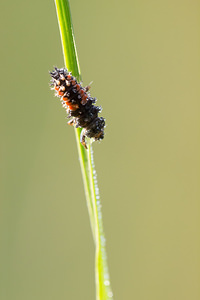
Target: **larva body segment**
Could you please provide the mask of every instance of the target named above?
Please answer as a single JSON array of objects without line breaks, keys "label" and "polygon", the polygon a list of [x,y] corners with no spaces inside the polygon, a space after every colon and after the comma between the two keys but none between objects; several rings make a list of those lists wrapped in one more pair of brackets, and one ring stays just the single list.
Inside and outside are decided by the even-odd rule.
[{"label": "larva body segment", "polygon": [[69,125],[73,125],[77,127],[83,128],[81,134],[81,139],[80,141],[87,150],[87,146],[85,141],[85,137],[92,138],[95,140],[100,140],[104,138],[105,121],[103,117],[98,117],[98,113],[101,112],[101,107],[95,106],[96,98],[91,97],[88,92],[90,87],[88,86],[84,88],[81,84],[77,82],[76,78],[72,76],[68,70],[64,68],[59,69],[55,67],[55,69],[50,74],[52,78],[52,85],[56,92],[56,96],[58,96],[62,102],[64,108],[65,108],[69,118],[73,117],[68,123]]}]

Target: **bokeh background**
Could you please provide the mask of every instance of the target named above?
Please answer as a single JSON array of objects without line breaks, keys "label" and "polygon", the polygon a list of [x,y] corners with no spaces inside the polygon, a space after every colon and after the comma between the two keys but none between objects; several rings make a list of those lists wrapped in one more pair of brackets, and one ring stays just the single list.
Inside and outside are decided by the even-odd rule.
[{"label": "bokeh background", "polygon": [[[200,300],[200,256],[199,219],[200,141],[199,131],[200,95],[200,3],[196,0],[176,0],[162,1],[154,0],[116,1],[72,0],[71,7],[78,53],[84,85],[93,80],[91,94],[97,97],[107,123],[105,141],[94,144],[95,160],[103,207],[103,213],[112,286],[116,299],[159,300]],[[49,71],[55,65],[59,67],[63,66],[63,59],[54,1],[12,1],[1,1],[1,80],[1,189],[0,212],[0,300],[49,300],[74,299],[91,300],[95,298],[94,274],[94,248],[84,194],[73,128],[66,125],[65,112],[49,87]]]}]

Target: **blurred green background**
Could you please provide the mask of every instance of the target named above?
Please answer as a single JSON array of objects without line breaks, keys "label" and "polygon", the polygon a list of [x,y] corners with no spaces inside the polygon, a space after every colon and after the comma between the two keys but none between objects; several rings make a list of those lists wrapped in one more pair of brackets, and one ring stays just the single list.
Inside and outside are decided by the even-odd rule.
[{"label": "blurred green background", "polygon": [[[91,93],[98,98],[98,104],[103,106],[102,116],[106,118],[106,138],[100,143],[94,143],[95,160],[103,206],[103,213],[112,286],[116,299],[159,300],[200,300],[199,282],[200,278],[199,198],[200,162],[200,123],[199,119],[200,107],[200,2],[195,0],[152,1],[144,0],[106,1],[72,0],[71,7],[78,53],[84,85],[93,80]],[[49,89],[49,72],[54,66],[63,67],[63,59],[54,1],[11,1],[2,1],[0,10],[1,18],[1,157],[0,248],[0,300],[57,300],[72,299],[93,300],[95,296],[94,275],[94,249],[85,200],[73,128],[67,126],[65,111]]]}]

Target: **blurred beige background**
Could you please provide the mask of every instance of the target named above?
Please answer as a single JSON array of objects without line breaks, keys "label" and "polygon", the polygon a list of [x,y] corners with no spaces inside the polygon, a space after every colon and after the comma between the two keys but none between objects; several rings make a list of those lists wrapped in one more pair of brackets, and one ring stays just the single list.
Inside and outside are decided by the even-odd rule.
[{"label": "blurred beige background", "polygon": [[[200,300],[200,256],[199,220],[200,140],[199,132],[200,94],[200,2],[195,0],[180,0],[161,1],[155,0],[115,1],[73,0],[71,4],[77,47],[84,84],[93,80],[92,95],[97,97],[107,123],[105,141],[94,144],[95,160],[103,206],[103,213],[111,278],[115,299],[160,300]],[[49,71],[55,65],[59,67],[63,66],[63,59],[55,9],[53,1],[24,1],[20,0],[1,3],[1,128],[1,186],[0,221],[0,300],[55,300],[74,299],[91,300],[95,299],[94,276],[94,249],[83,189],[73,129],[66,124],[65,112],[49,88]]]}]

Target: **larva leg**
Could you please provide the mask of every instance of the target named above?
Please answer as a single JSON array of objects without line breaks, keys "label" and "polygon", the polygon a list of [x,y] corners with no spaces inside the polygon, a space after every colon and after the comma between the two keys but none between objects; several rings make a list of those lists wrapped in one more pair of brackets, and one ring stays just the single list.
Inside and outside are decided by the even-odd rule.
[{"label": "larva leg", "polygon": [[87,148],[87,147],[85,139],[86,135],[85,134],[86,130],[84,128],[81,132],[80,139],[81,144],[83,145],[86,150]]},{"label": "larva leg", "polygon": [[93,82],[94,81],[90,82],[90,84],[89,85],[85,87],[85,92],[88,92],[91,87],[91,85]]},{"label": "larva leg", "polygon": [[85,92],[88,92],[91,87],[91,85],[90,87],[89,85],[85,87]]},{"label": "larva leg", "polygon": [[75,125],[74,120],[75,119],[71,119],[68,123],[68,125],[72,125],[71,126]]}]

